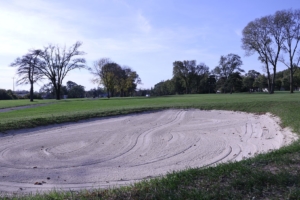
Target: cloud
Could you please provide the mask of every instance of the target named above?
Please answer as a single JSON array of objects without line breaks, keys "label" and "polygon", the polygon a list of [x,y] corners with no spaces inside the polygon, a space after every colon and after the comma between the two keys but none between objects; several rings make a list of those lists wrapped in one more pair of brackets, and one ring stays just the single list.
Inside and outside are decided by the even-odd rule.
[{"label": "cloud", "polygon": [[138,28],[142,31],[146,33],[149,33],[150,32],[152,28],[150,23],[149,20],[147,20],[145,16],[139,11],[137,15],[137,20]]},{"label": "cloud", "polygon": [[235,32],[235,34],[239,37],[241,38],[243,35],[242,34],[242,30],[241,29],[237,29],[233,31]]}]

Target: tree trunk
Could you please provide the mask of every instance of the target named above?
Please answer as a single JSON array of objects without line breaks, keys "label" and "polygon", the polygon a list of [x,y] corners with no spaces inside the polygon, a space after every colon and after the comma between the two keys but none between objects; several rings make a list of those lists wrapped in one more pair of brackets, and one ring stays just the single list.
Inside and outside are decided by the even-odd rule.
[{"label": "tree trunk", "polygon": [[60,100],[61,98],[60,97],[60,93],[61,85],[59,84],[57,84],[56,98],[56,100]]},{"label": "tree trunk", "polygon": [[107,98],[110,98],[109,88],[108,90],[107,88]]},{"label": "tree trunk", "polygon": [[290,93],[294,93],[293,80],[293,66],[291,66],[290,71]]},{"label": "tree trunk", "polygon": [[33,83],[33,82],[29,84],[31,84],[30,91],[30,102],[33,102]]},{"label": "tree trunk", "polygon": [[267,74],[268,86],[268,90],[269,94],[272,94],[272,90],[271,86],[272,82],[271,81],[271,77],[269,69],[268,62],[264,63],[266,64]]},{"label": "tree trunk", "polygon": [[273,75],[271,87],[271,93],[269,94],[274,94],[275,82],[276,74],[276,70],[274,70],[273,73]]}]

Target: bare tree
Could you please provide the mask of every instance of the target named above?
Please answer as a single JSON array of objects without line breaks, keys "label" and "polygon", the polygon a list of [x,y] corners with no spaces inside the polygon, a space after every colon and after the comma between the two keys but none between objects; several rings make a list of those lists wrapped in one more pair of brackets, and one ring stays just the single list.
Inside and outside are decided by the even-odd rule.
[{"label": "bare tree", "polygon": [[14,62],[9,65],[13,67],[18,67],[17,72],[18,77],[17,84],[30,84],[30,101],[33,102],[33,95],[34,83],[35,83],[43,78],[43,74],[39,71],[39,67],[43,65],[42,61],[37,57],[41,54],[41,51],[37,50],[30,50],[27,54],[21,57],[16,59],[15,62]]},{"label": "bare tree", "polygon": [[81,69],[86,67],[85,64],[86,62],[84,58],[78,58],[76,57],[86,54],[82,51],[78,50],[82,43],[78,41],[68,49],[65,47],[62,48],[57,45],[57,46],[50,45],[43,50],[39,50],[43,52],[39,56],[43,61],[44,64],[38,68],[44,76],[46,76],[52,83],[55,90],[57,100],[60,100],[61,97],[60,92],[63,80],[69,72],[75,69]]},{"label": "bare tree", "polygon": [[300,39],[300,10],[282,10],[284,11],[280,11],[276,12],[276,16],[282,20],[283,22],[283,27],[284,43],[282,44],[283,50],[287,55],[287,59],[284,58],[284,56],[280,57],[280,61],[286,66],[287,66],[290,71],[290,93],[293,93],[294,89],[294,85],[293,78],[294,73],[299,66],[300,60],[300,50],[298,46]]}]

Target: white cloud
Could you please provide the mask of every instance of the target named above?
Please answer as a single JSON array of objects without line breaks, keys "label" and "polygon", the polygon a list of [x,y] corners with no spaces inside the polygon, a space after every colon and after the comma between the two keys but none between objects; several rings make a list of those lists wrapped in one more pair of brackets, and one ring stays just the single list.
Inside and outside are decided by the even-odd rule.
[{"label": "white cloud", "polygon": [[235,31],[234,29],[235,34],[239,37],[241,38],[242,36],[242,30],[240,29],[236,29]]},{"label": "white cloud", "polygon": [[147,20],[145,16],[139,11],[137,15],[137,20],[138,28],[142,31],[146,33],[149,33],[150,32],[152,28],[150,23],[149,20]]}]

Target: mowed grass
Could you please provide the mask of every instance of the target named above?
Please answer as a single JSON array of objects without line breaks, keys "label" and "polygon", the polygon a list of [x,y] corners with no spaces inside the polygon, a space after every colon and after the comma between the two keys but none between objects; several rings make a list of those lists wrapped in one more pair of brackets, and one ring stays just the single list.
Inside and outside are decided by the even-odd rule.
[{"label": "mowed grass", "polygon": [[[300,143],[297,141],[287,147],[240,162],[224,164],[203,169],[190,169],[179,172],[170,173],[163,177],[141,182],[131,186],[114,189],[101,189],[89,191],[73,191],[63,192],[55,191],[45,194],[3,197],[9,199],[124,199],[300,199]],[[300,93],[289,94],[283,91],[272,95],[266,94],[222,94],[188,95],[142,98],[119,98],[90,100],[86,99],[74,100],[64,100],[45,106],[9,112],[0,114],[0,130],[5,131],[11,129],[29,127],[54,123],[60,123],[68,121],[75,121],[88,118],[122,114],[172,108],[188,108],[232,110],[259,113],[270,112],[282,118],[282,126],[290,126],[295,133],[300,134]]]},{"label": "mowed grass", "polygon": [[30,101],[26,99],[21,99],[23,100],[0,100],[0,109],[7,108],[23,106],[31,105],[42,104],[51,103],[56,101],[54,100],[35,100],[32,102],[30,102]]},{"label": "mowed grass", "polygon": [[[289,117],[290,115],[284,116],[280,108],[286,107],[285,110],[290,110],[291,113],[296,113],[299,103],[300,93],[291,94],[282,92],[272,95],[264,94],[214,94],[192,95],[185,95],[145,98],[147,97],[129,98],[93,99],[76,99],[55,101],[51,100],[38,100],[37,103],[47,103],[52,102],[49,105],[8,112],[0,113],[0,131],[4,131],[14,129],[33,127],[43,125],[66,122],[97,117],[125,114],[136,112],[141,112],[149,110],[155,110],[171,108],[188,108],[211,109],[239,110],[249,112],[272,112],[277,115],[281,113],[283,117],[287,117],[284,123],[294,123],[289,121],[294,119]],[[12,100],[10,104],[11,107],[13,104],[20,105],[19,101]],[[295,125],[295,130],[298,131],[299,127]],[[8,105],[7,101],[3,101],[4,105]],[[2,101],[0,101],[0,106],[1,108]]]}]

